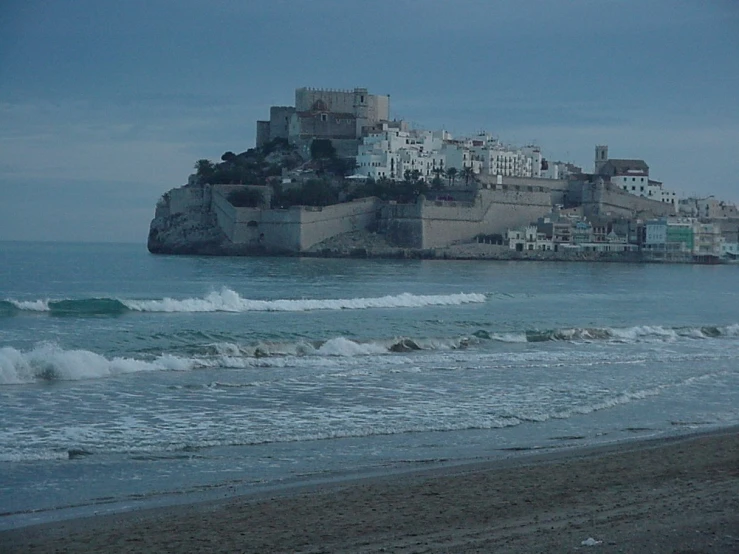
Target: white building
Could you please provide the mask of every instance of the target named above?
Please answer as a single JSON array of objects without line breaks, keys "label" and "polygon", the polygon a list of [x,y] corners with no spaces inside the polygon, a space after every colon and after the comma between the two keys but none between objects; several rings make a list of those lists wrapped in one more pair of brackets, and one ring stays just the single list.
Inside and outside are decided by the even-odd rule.
[{"label": "white building", "polygon": [[481,134],[467,141],[467,147],[472,155],[472,159],[479,162],[479,172],[486,175],[494,175],[541,178],[542,157],[540,148],[534,145],[529,145],[523,148],[519,148],[509,145],[505,145],[490,135],[486,134]]},{"label": "white building", "polygon": [[710,218],[714,219],[719,218],[734,218],[739,217],[739,211],[734,203],[716,199],[713,195],[705,198],[690,197],[679,201],[679,209],[682,214],[693,217]]},{"label": "white building", "polygon": [[442,132],[410,131],[383,124],[380,130],[370,132],[363,140],[359,146],[356,160],[357,166],[356,173],[377,179],[383,177],[394,180],[400,180],[404,178],[405,172],[417,170],[424,179],[434,178],[436,169],[440,171],[447,168],[442,150]]},{"label": "white building", "polygon": [[735,242],[731,242],[721,241],[720,248],[720,253],[721,257],[730,259],[734,260],[739,259],[739,243]]},{"label": "white building", "polygon": [[693,228],[694,235],[693,250],[693,254],[699,256],[721,256],[723,239],[720,228],[712,223],[703,223],[695,221]]},{"label": "white building", "polygon": [[565,180],[574,175],[582,173],[582,169],[570,163],[558,161],[549,161],[542,160],[541,166],[540,177],[546,179]]},{"label": "white building", "polygon": [[670,204],[674,207],[674,214],[678,213],[678,201],[674,192],[663,188],[663,182],[649,179],[649,167],[642,159],[609,159],[608,154],[608,146],[600,145],[595,148],[595,157],[594,170],[595,174],[606,179],[619,188],[631,194]]},{"label": "white building", "polygon": [[463,171],[470,168],[476,174],[528,177],[541,177],[542,156],[539,148],[535,146],[520,148],[504,145],[489,135],[483,134],[471,139],[454,139],[445,131],[418,131],[382,124],[378,129],[370,131],[359,146],[357,160],[357,173],[375,178],[385,177],[396,180],[403,179],[406,170],[418,170],[423,178],[432,178],[440,171],[455,168],[461,176]]},{"label": "white building", "polygon": [[554,249],[554,244],[552,239],[547,238],[546,233],[538,232],[537,225],[529,225],[519,229],[509,229],[506,234],[510,250],[521,251],[550,251]]}]

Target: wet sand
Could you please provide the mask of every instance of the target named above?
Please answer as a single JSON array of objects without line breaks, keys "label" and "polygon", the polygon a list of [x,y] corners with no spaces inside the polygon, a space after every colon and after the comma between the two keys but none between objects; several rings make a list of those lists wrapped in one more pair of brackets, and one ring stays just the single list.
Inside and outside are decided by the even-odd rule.
[{"label": "wet sand", "polygon": [[498,461],[287,490],[267,495],[232,498],[227,500],[94,517],[0,532],[0,552],[249,552],[419,552],[524,552],[739,553],[739,428],[678,438],[626,443],[618,445]]}]

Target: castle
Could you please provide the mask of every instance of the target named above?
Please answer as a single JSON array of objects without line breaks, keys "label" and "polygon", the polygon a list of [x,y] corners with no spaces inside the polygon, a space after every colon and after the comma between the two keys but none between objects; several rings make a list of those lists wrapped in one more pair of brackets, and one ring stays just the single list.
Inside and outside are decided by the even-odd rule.
[{"label": "castle", "polygon": [[390,99],[388,95],[370,95],[366,88],[356,88],[351,91],[343,90],[318,89],[303,87],[295,90],[295,106],[271,106],[269,120],[257,121],[256,134],[258,147],[276,138],[286,139],[305,153],[314,139],[330,139],[340,156],[356,157],[359,140],[370,129],[378,124],[389,120]]},{"label": "castle", "polygon": [[[545,160],[538,146],[514,147],[484,132],[471,138],[455,138],[445,131],[423,131],[410,129],[406,122],[389,120],[390,96],[370,94],[366,88],[330,90],[307,88],[295,89],[295,106],[271,106],[269,120],[257,121],[257,147],[281,138],[297,149],[304,159],[310,159],[311,143],[317,139],[330,140],[338,156],[355,160],[353,179],[386,179],[390,182],[413,178],[429,182],[437,179],[437,191],[426,196],[421,194],[410,204],[369,197],[322,207],[304,206],[270,207],[268,201],[260,207],[236,207],[228,199],[235,188],[248,186],[216,183],[198,187],[190,185],[169,191],[158,206],[150,237],[150,250],[159,252],[192,251],[193,237],[200,236],[209,253],[246,253],[250,252],[299,253],[320,247],[322,242],[350,233],[371,230],[399,248],[419,250],[437,249],[490,237],[519,236],[517,249],[558,248],[589,226],[596,242],[644,243],[645,229],[660,229],[682,209],[692,210],[690,217],[721,213],[722,220],[712,228],[713,235],[724,233],[725,242],[736,243],[736,209],[728,211],[724,204],[678,203],[675,193],[664,188],[662,182],[651,179],[647,163],[638,159],[610,159],[607,145],[596,145],[592,174],[568,163]],[[282,183],[297,186],[306,179],[306,170],[282,171]],[[535,221],[543,222],[537,231],[530,231]],[[266,189],[262,198],[270,198]],[[445,185],[440,176],[448,177]]]}]

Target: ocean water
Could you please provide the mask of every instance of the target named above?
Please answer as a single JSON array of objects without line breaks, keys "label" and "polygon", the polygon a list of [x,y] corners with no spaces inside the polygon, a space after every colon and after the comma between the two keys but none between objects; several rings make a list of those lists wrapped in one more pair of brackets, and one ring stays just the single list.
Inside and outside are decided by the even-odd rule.
[{"label": "ocean water", "polygon": [[0,243],[0,529],[69,517],[260,491],[306,483],[520,455],[529,451],[552,450],[688,432],[739,424],[739,266],[714,266],[462,261],[172,257],[149,255],[141,245],[26,243]]}]

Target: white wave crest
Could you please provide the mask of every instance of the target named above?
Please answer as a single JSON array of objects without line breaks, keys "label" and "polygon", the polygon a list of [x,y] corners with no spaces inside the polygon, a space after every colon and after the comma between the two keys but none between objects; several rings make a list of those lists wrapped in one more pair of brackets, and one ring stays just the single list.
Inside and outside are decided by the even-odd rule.
[{"label": "white wave crest", "polygon": [[85,350],[66,350],[55,344],[45,343],[38,345],[32,350],[26,352],[10,347],[0,348],[0,385],[29,383],[41,380],[75,380],[94,379],[135,372],[158,370],[171,370],[182,371],[191,369],[197,365],[194,361],[170,355],[163,355],[151,362],[119,357],[109,359],[99,354]]},{"label": "white wave crest", "polygon": [[496,341],[500,342],[513,343],[523,343],[527,342],[527,338],[525,333],[490,333],[490,339]]},{"label": "white wave crest", "polygon": [[157,312],[227,312],[270,311],[296,312],[301,311],[382,308],[405,308],[431,306],[455,305],[486,302],[486,295],[473,293],[467,294],[463,293],[447,295],[416,295],[405,293],[398,295],[372,298],[328,299],[299,299],[257,300],[245,299],[236,292],[225,287],[219,291],[210,293],[202,298],[147,300],[121,300],[131,310]]},{"label": "white wave crest", "polygon": [[636,326],[628,328],[610,328],[609,330],[615,338],[631,341],[635,341],[647,339],[674,340],[678,337],[677,331],[660,326]]},{"label": "white wave crest", "polygon": [[360,356],[378,354],[384,354],[388,352],[388,349],[377,343],[357,343],[343,337],[339,337],[329,340],[318,348],[317,353],[319,355],[348,357],[353,356]]},{"label": "white wave crest", "polygon": [[21,301],[15,300],[9,300],[10,303],[20,310],[33,311],[40,311],[38,312],[50,311],[49,302],[48,298],[45,300]]}]

